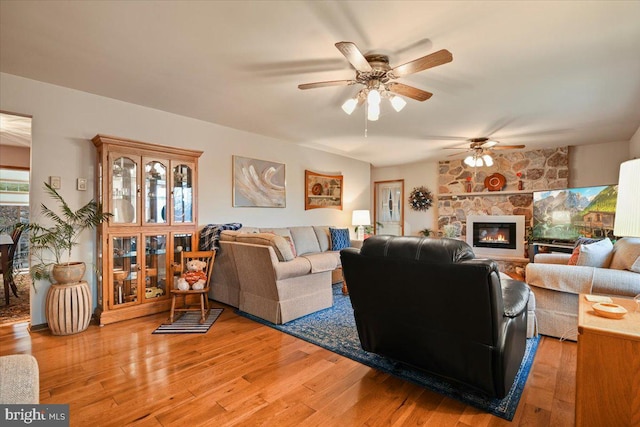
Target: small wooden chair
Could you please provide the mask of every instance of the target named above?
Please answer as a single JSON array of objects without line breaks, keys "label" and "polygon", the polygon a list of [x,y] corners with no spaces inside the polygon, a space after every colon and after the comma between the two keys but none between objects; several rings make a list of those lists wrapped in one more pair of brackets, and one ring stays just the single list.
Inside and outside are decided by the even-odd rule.
[{"label": "small wooden chair", "polygon": [[[206,262],[205,272],[207,276],[205,288],[198,290],[187,290],[171,289],[172,299],[170,317],[169,321],[173,324],[175,312],[200,311],[201,315],[200,323],[204,323],[209,313],[208,293],[210,280],[213,268],[215,256],[215,251],[196,251],[192,252],[181,252],[181,272],[185,272],[187,262],[195,259]],[[186,298],[190,295],[199,295],[199,304],[187,304]],[[182,295],[182,308],[176,308],[176,298]]]}]

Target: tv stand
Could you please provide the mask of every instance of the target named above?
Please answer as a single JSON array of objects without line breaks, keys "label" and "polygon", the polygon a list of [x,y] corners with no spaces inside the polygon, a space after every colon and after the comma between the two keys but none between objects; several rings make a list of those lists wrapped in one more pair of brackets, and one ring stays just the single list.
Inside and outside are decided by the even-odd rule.
[{"label": "tv stand", "polygon": [[533,242],[532,245],[533,250],[530,253],[530,261],[533,262],[534,257],[536,253],[555,252],[567,253],[571,254],[573,252],[574,244],[566,242],[553,242],[553,241],[549,243],[547,242]]}]

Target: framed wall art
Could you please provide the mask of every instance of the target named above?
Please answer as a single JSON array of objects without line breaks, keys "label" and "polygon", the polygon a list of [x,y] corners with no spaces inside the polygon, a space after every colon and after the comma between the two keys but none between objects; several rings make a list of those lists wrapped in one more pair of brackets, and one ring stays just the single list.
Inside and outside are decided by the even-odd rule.
[{"label": "framed wall art", "polygon": [[306,170],[305,173],[305,210],[320,208],[330,208],[342,210],[343,204],[343,175],[325,175]]},{"label": "framed wall art", "polygon": [[281,163],[238,156],[233,156],[233,207],[273,207],[282,208],[286,207],[286,194],[285,165]]}]

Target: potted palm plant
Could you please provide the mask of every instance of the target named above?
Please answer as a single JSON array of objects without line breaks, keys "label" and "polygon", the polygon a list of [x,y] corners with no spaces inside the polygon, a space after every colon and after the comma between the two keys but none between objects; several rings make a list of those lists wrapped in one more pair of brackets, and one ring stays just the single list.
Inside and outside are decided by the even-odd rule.
[{"label": "potted palm plant", "polygon": [[41,211],[44,218],[48,219],[49,226],[36,223],[29,223],[31,258],[37,260],[32,264],[30,272],[34,280],[53,279],[47,294],[45,315],[52,335],[68,335],[84,331],[89,325],[91,318],[91,291],[86,281],[82,281],[86,267],[84,262],[71,261],[72,249],[77,245],[80,234],[85,230],[94,228],[104,221],[108,221],[112,214],[103,212],[100,204],[92,200],[77,210],[73,211],[59,193],[50,184],[44,183],[45,190],[58,204],[58,213],[42,203]]},{"label": "potted palm plant", "polygon": [[31,274],[34,280],[53,279],[59,284],[79,282],[82,278],[86,268],[85,263],[71,261],[72,249],[77,245],[80,234],[85,230],[94,228],[111,217],[111,213],[103,212],[100,204],[92,200],[77,210],[73,211],[62,197],[51,185],[44,183],[45,190],[58,204],[59,213],[43,204],[41,206],[42,215],[49,220],[52,225],[47,226],[36,223],[30,223],[28,227],[30,235],[30,249],[32,256],[36,261],[31,267]]}]

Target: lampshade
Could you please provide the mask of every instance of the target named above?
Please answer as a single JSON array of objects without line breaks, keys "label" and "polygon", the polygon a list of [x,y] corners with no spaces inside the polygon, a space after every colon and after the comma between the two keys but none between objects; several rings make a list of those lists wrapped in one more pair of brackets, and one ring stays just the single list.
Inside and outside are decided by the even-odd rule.
[{"label": "lampshade", "polygon": [[622,163],[620,167],[618,186],[618,191],[616,211],[614,226],[614,235],[620,237],[640,237],[640,190],[639,186],[640,180],[640,159],[634,159]]},{"label": "lampshade", "polygon": [[395,110],[396,112],[400,112],[406,105],[406,101],[398,96],[394,96],[390,98],[390,102]]},{"label": "lampshade", "polygon": [[342,106],[343,111],[349,115],[351,115],[355,109],[357,105],[357,99],[353,98],[351,98],[344,102]]},{"label": "lampshade", "polygon": [[365,225],[371,225],[370,211],[368,210],[354,210],[352,214],[352,225],[356,226]]},{"label": "lampshade", "polygon": [[352,225],[357,226],[357,234],[356,238],[359,240],[363,240],[364,236],[364,226],[372,224],[371,223],[370,213],[369,210],[354,210],[352,214]]}]

